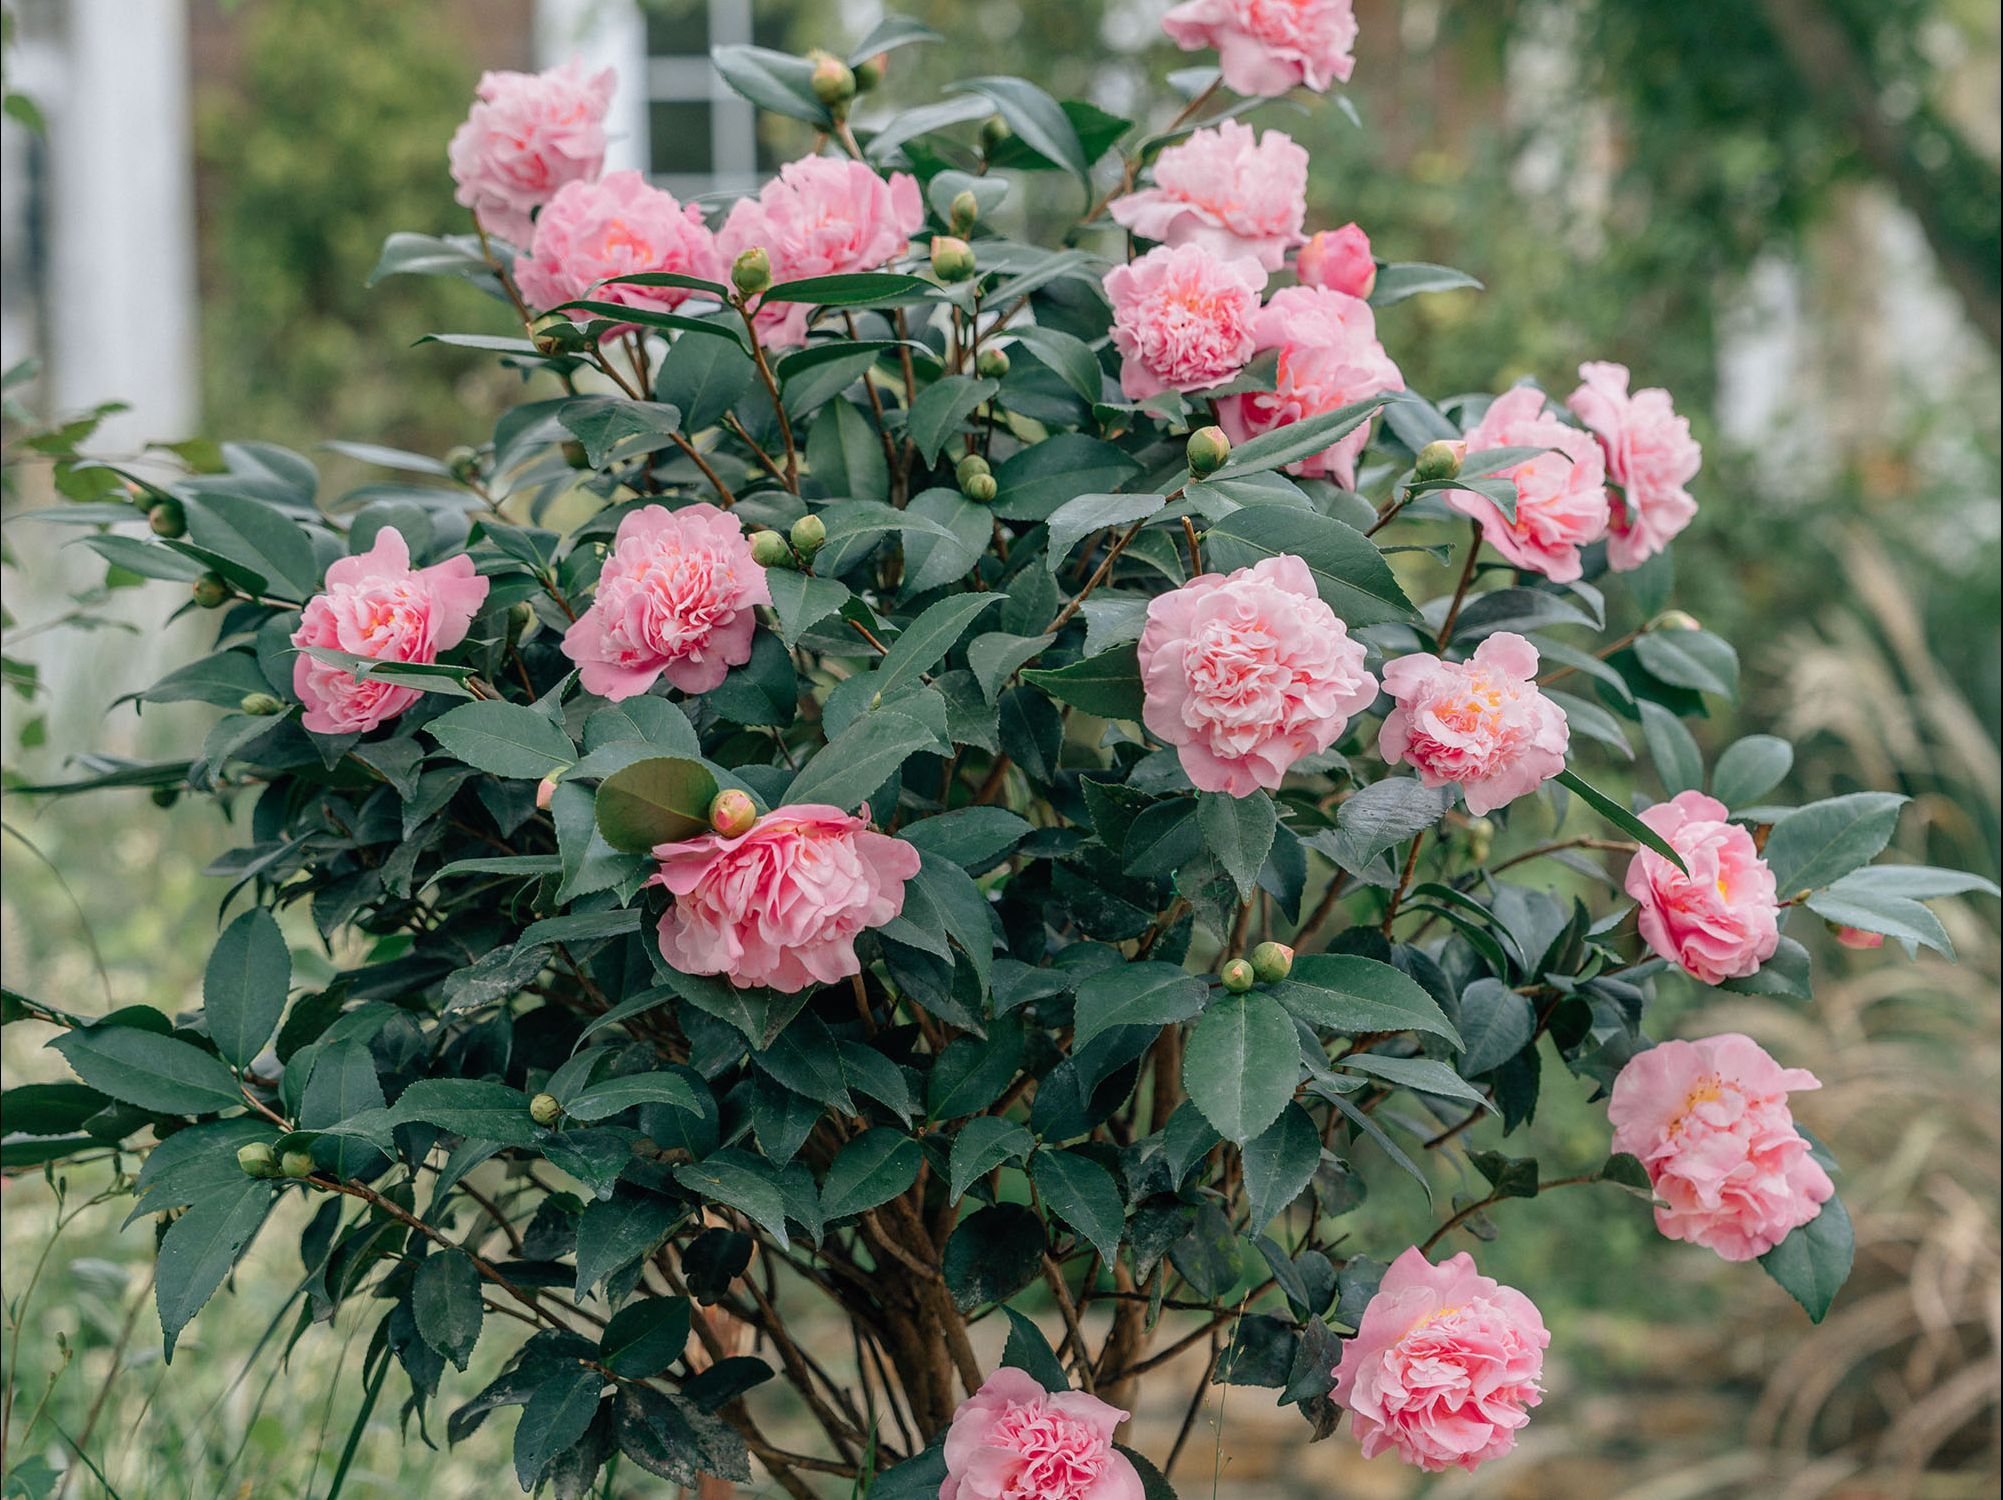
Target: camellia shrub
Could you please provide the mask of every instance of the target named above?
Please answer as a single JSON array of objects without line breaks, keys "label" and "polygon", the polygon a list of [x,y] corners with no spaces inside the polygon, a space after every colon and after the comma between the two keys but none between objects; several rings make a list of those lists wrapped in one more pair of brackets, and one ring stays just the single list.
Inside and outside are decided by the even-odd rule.
[{"label": "camellia shrub", "polygon": [[[844,59],[721,48],[721,76],[759,106],[817,128],[820,148],[722,212],[679,202],[634,172],[601,173],[609,76],[489,74],[448,155],[473,234],[390,237],[380,272],[462,279],[471,331],[431,335],[519,371],[524,401],[444,458],[335,444],[391,477],[328,501],[299,453],[247,443],[165,481],[80,457],[80,426],[46,440],[70,520],[114,569],[176,584],[216,620],[216,648],[139,695],[223,709],[198,749],[167,763],[88,758],[53,794],[115,787],[217,799],[238,835],[199,1011],[74,1016],[49,997],[8,996],[8,1017],[49,1023],[79,1082],[8,1094],[9,1162],[47,1168],[108,1155],[159,1232],[157,1291],[167,1355],[286,1196],[305,1199],[299,1333],[359,1304],[372,1324],[357,1427],[400,1398],[407,1430],[461,1441],[509,1406],[520,1485],[578,1497],[615,1458],[675,1484],[765,1476],[791,1494],[1130,1500],[1165,1495],[1182,1437],[1144,1455],[1122,1441],[1140,1382],[1184,1369],[1297,1406],[1307,1442],[1350,1420],[1362,1446],[1434,1471],[1502,1456],[1543,1396],[1539,1288],[1498,1286],[1471,1255],[1522,1197],[1574,1186],[1732,1261],[1755,1260],[1819,1319],[1848,1273],[1853,1241],[1828,1157],[1789,1112],[1815,1078],[1735,1034],[1651,1046],[1643,1026],[1659,976],[1811,1001],[1808,952],[1783,928],[1823,919],[1857,941],[1948,946],[1924,899],[1981,884],[1943,870],[1881,864],[1902,799],[1866,790],[1796,808],[1769,802],[1792,753],[1756,734],[1706,763],[1685,723],[1735,695],[1734,648],[1669,607],[1671,540],[1696,519],[1700,452],[1668,394],[1593,363],[1562,401],[1533,386],[1432,402],[1405,388],[1393,304],[1474,282],[1437,265],[1379,264],[1357,225],[1308,231],[1305,152],[1241,118],[1265,98],[1346,79],[1355,29],[1346,0],[1268,7],[1192,0],[1167,17],[1174,40],[1221,63],[1174,77],[1183,105],[1155,132],[1007,76],[880,108],[896,49],[936,37],[891,19]],[[1512,1154],[1554,1068],[1606,1098],[1605,1149],[1565,1165]],[[1345,1217],[1398,1171],[1444,1197],[1391,1241],[1359,1239]],[[1077,221],[1056,249],[996,230],[1069,197]],[[485,1343],[508,1345],[498,1378],[452,1390]],[[328,951],[298,983],[285,932]]]}]

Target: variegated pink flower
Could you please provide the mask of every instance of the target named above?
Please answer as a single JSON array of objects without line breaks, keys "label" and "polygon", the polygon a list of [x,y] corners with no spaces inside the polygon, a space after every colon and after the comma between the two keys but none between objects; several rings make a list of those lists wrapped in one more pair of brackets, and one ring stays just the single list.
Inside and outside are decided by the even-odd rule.
[{"label": "variegated pink flower", "polygon": [[1776,881],[1745,827],[1730,822],[1725,805],[1693,789],[1641,812],[1640,819],[1677,851],[1688,870],[1680,870],[1664,856],[1643,846],[1632,859],[1625,878],[1625,891],[1639,903],[1639,932],[1653,951],[1708,985],[1752,975],[1779,947]]},{"label": "variegated pink flower", "polygon": [[1308,169],[1308,153],[1283,132],[1268,130],[1261,139],[1251,127],[1231,119],[1163,150],[1154,165],[1154,186],[1115,199],[1108,210],[1114,220],[1142,237],[1169,245],[1199,244],[1226,258],[1247,257],[1269,272],[1281,269],[1288,249],[1301,242]]},{"label": "variegated pink flower", "polygon": [[1631,570],[1662,549],[1693,520],[1698,506],[1686,489],[1701,465],[1701,447],[1690,434],[1688,420],[1676,414],[1669,392],[1651,387],[1629,394],[1629,369],[1616,363],[1596,362],[1580,366],[1582,383],[1567,405],[1598,436],[1604,451],[1608,476],[1620,489],[1613,494],[1608,539],[1608,562],[1615,571]]},{"label": "variegated pink flower", "polygon": [[944,1442],[945,1477],[938,1500],[1143,1500],[1145,1489],[1132,1462],[1113,1445],[1115,1430],[1130,1415],[1085,1392],[1049,1392],[1029,1374],[1015,1367],[998,1368],[956,1411]]},{"label": "variegated pink flower", "polygon": [[1422,652],[1391,659],[1383,669],[1383,686],[1397,703],[1380,730],[1379,751],[1388,764],[1412,764],[1426,786],[1460,785],[1469,812],[1483,816],[1532,791],[1564,769],[1570,734],[1565,714],[1537,686],[1538,651],[1528,640],[1512,632],[1497,632],[1481,642],[1468,661],[1454,663]]},{"label": "variegated pink flower", "polygon": [[1128,399],[1138,401],[1166,390],[1192,392],[1221,384],[1236,374],[1252,353],[1264,272],[1247,260],[1224,260],[1199,244],[1159,248],[1108,273],[1104,285],[1113,309],[1112,341],[1122,357],[1121,386]]},{"label": "variegated pink flower", "polygon": [[606,150],[604,120],[617,80],[612,68],[587,77],[576,61],[538,74],[493,70],[482,75],[469,116],[452,137],[448,153],[456,201],[472,210],[483,228],[520,248],[530,244],[533,211],[545,204],[567,183],[597,178]]},{"label": "variegated pink flower", "polygon": [[1584,573],[1579,550],[1604,536],[1609,523],[1610,507],[1602,448],[1592,437],[1545,411],[1544,393],[1530,386],[1517,386],[1496,399],[1466,441],[1471,455],[1498,448],[1540,448],[1552,450],[1488,473],[1512,479],[1518,492],[1513,522],[1489,498],[1465,489],[1443,491],[1449,505],[1480,522],[1485,540],[1513,564],[1563,583],[1576,580]]},{"label": "variegated pink flower", "polygon": [[670,193],[652,186],[637,171],[618,171],[595,182],[574,182],[561,188],[537,218],[529,253],[516,262],[516,278],[523,296],[533,307],[550,308],[567,301],[585,299],[666,312],[698,293],[686,288],[601,283],[612,277],[665,271],[717,282],[725,272],[712,235],[694,205],[683,206]]}]

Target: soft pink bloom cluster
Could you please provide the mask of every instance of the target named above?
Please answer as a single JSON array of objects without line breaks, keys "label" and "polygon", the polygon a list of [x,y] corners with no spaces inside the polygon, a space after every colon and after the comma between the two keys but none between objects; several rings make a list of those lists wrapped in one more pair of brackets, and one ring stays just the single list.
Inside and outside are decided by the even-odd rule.
[{"label": "soft pink bloom cluster", "polygon": [[1245,796],[1260,788],[1276,789],[1294,762],[1327,749],[1343,734],[1348,718],[1368,708],[1377,694],[1377,680],[1364,668],[1365,650],[1317,593],[1310,570],[1299,557],[1284,553],[1227,575],[1205,574],[1151,600],[1138,651],[1144,694],[1143,720],[1150,731],[1176,748],[1183,769],[1198,790]]},{"label": "soft pink bloom cluster", "polygon": [[1540,1402],[1543,1353],[1550,1340],[1537,1308],[1521,1293],[1478,1273],[1471,1257],[1462,1252],[1435,1267],[1415,1246],[1394,1260],[1366,1309],[1357,1335],[1345,1343],[1331,1398],[1348,1409],[1366,1458],[1394,1449],[1405,1461],[1431,1473],[1457,1466],[1472,1472],[1481,1462],[1510,1452],[1531,1408]]},{"label": "soft pink bloom cluster", "polygon": [[[1279,351],[1275,390],[1226,396],[1218,401],[1218,420],[1234,443],[1373,396],[1405,388],[1401,373],[1377,339],[1373,312],[1366,302],[1342,292],[1299,285],[1278,291],[1258,314],[1253,325],[1254,354],[1273,348]],[[1369,440],[1370,423],[1366,420],[1330,447],[1287,466],[1290,473],[1308,477],[1326,477],[1345,488],[1354,486],[1356,461]]]},{"label": "soft pink bloom cluster", "polygon": [[1321,93],[1338,81],[1348,81],[1354,66],[1352,51],[1358,31],[1351,0],[1186,0],[1163,16],[1163,31],[1185,51],[1215,48],[1225,85],[1240,94],[1254,97],[1279,95],[1300,84]]},{"label": "soft pink bloom cluster", "polygon": [[1656,1225],[1668,1238],[1702,1244],[1729,1261],[1745,1261],[1766,1253],[1796,1228],[1814,1219],[1835,1189],[1795,1125],[1787,1101],[1788,1093],[1821,1087],[1808,1070],[1784,1068],[1744,1034],[1724,1034],[1695,1042],[1667,1041],[1633,1057],[1616,1078],[1608,1106],[1615,1152],[1632,1154],[1644,1164],[1660,1204],[1655,1210]]},{"label": "soft pink bloom cluster", "polygon": [[1545,411],[1545,395],[1534,387],[1518,386],[1496,398],[1466,441],[1471,452],[1508,447],[1535,447],[1555,450],[1495,472],[1514,481],[1518,492],[1515,522],[1510,522],[1493,502],[1471,491],[1455,489],[1443,492],[1449,504],[1480,523],[1486,540],[1512,563],[1560,582],[1576,581],[1583,573],[1579,550],[1604,536],[1611,516],[1603,453],[1596,440]]},{"label": "soft pink bloom cluster", "polygon": [[1408,763],[1417,769],[1425,786],[1461,785],[1469,812],[1482,816],[1528,793],[1564,769],[1570,731],[1563,711],[1540,691],[1535,681],[1539,658],[1536,648],[1519,634],[1499,631],[1482,641],[1467,662],[1452,663],[1422,652],[1390,660],[1383,669],[1383,687],[1397,702],[1380,729],[1379,751],[1388,764]]},{"label": "soft pink bloom cluster", "polygon": [[521,293],[532,306],[544,308],[583,298],[664,312],[699,294],[686,288],[597,284],[610,277],[667,271],[716,282],[725,272],[713,237],[695,205],[682,205],[668,192],[651,186],[638,171],[616,171],[595,182],[573,182],[560,189],[537,218],[529,253],[516,262],[515,271]]},{"label": "soft pink bloom cluster", "polygon": [[783,806],[758,819],[746,833],[730,838],[710,831],[688,840],[657,845],[652,852],[661,867],[649,883],[663,886],[674,899],[659,923],[660,950],[670,966],[681,973],[724,976],[736,987],[768,986],[788,993],[838,981],[861,972],[853,941],[860,932],[891,922],[904,908],[904,883],[919,873],[918,850],[901,840],[869,830],[863,819],[826,804]]},{"label": "soft pink bloom cluster", "polygon": [[1686,790],[1638,815],[1682,857],[1688,874],[1645,846],[1632,859],[1625,877],[1626,893],[1639,903],[1638,923],[1640,934],[1654,952],[1708,985],[1753,974],[1775,952],[1779,939],[1776,882],[1746,829],[1729,821],[1725,805],[1695,790]]},{"label": "soft pink bloom cluster", "polygon": [[1201,245],[1164,246],[1108,272],[1104,284],[1113,309],[1112,340],[1122,357],[1121,386],[1128,399],[1137,401],[1170,389],[1190,393],[1223,383],[1235,375],[1251,355],[1265,272],[1251,261],[1222,259]]},{"label": "soft pink bloom cluster", "polygon": [[545,204],[567,183],[592,180],[601,171],[606,145],[603,121],[617,81],[611,68],[586,78],[576,62],[538,74],[502,71],[482,74],[469,115],[453,136],[447,153],[457,201],[472,210],[483,228],[519,247],[531,242],[531,212]]},{"label": "soft pink bloom cluster", "polygon": [[939,1490],[939,1500],[1143,1500],[1144,1487],[1132,1463],[1114,1447],[1114,1432],[1130,1415],[1085,1392],[1050,1393],[1029,1374],[1012,1366],[998,1369],[957,1409],[943,1445],[947,1475]]},{"label": "soft pink bloom cluster", "polygon": [[[865,163],[815,155],[785,164],[777,177],[767,180],[757,197],[740,199],[716,236],[726,266],[747,248],[765,249],[775,282],[876,270],[907,252],[910,240],[923,224],[924,210],[917,179],[905,173],[893,173],[887,182]],[[804,304],[770,303],[756,313],[761,339],[776,348],[804,343],[809,309]]]},{"label": "soft pink bloom cluster", "polygon": [[561,648],[580,668],[584,690],[615,701],[646,692],[662,675],[684,692],[701,694],[721,684],[729,668],[749,661],[756,620],[752,606],[772,603],[765,571],[754,561],[738,521],[714,506],[699,502],[674,511],[652,504],[624,516],[601,570],[593,603],[566,631]]},{"label": "soft pink bloom cluster", "polygon": [[1676,414],[1668,391],[1652,387],[1629,394],[1629,369],[1617,363],[1590,362],[1579,367],[1582,384],[1570,397],[1569,408],[1601,439],[1608,477],[1622,489],[1613,496],[1608,538],[1608,561],[1615,571],[1631,570],[1665,547],[1694,517],[1698,506],[1685,487],[1701,467],[1701,447],[1690,435],[1688,420]]},{"label": "soft pink bloom cluster", "polygon": [[1341,292],[1357,298],[1367,298],[1376,285],[1377,267],[1368,237],[1358,225],[1352,222],[1334,231],[1319,231],[1302,246],[1296,257],[1296,273],[1300,284]]},{"label": "soft pink bloom cluster", "polygon": [[[476,575],[473,559],[462,553],[426,568],[412,569],[406,541],[394,527],[384,527],[367,553],[341,558],[327,568],[327,590],[309,600],[291,640],[294,646],[331,648],[378,661],[427,664],[462,641],[488,593],[489,581]],[[294,659],[293,688],[306,707],[301,722],[307,730],[325,734],[365,733],[406,710],[422,696],[418,689],[370,680],[359,681],[346,669],[319,660],[302,650]]]},{"label": "soft pink bloom cluster", "polygon": [[1185,141],[1162,151],[1154,166],[1154,187],[1122,196],[1110,205],[1111,218],[1140,236],[1169,245],[1200,244],[1226,258],[1249,257],[1269,272],[1282,268],[1287,251],[1302,241],[1309,154],[1282,131],[1267,130],[1262,140],[1250,126],[1228,119],[1216,127],[1196,131]]}]

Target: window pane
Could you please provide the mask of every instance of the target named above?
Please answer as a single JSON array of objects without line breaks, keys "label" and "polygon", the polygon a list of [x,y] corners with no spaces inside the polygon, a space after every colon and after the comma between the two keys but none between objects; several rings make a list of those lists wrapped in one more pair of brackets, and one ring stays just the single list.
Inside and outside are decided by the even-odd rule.
[{"label": "window pane", "polygon": [[708,14],[707,0],[640,0],[646,21],[647,49],[650,56],[704,55],[709,51]]},{"label": "window pane", "polygon": [[706,174],[712,172],[711,106],[705,101],[657,101],[650,103],[650,169],[655,176]]}]

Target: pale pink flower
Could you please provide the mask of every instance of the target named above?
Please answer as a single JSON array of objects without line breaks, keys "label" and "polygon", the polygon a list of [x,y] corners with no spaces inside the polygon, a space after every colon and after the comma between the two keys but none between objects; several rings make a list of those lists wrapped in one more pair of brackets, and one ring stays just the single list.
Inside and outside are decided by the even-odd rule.
[{"label": "pale pink flower", "polygon": [[1480,522],[1486,540],[1514,565],[1565,583],[1582,577],[1579,549],[1603,537],[1609,524],[1610,508],[1602,449],[1592,437],[1544,411],[1545,395],[1533,387],[1519,385],[1496,399],[1466,441],[1471,452],[1508,447],[1536,447],[1556,450],[1493,472],[1514,481],[1518,492],[1515,521],[1510,522],[1490,499],[1466,490],[1444,490],[1449,505]]},{"label": "pale pink flower", "polygon": [[1251,261],[1222,259],[1198,244],[1157,248],[1132,262],[1112,268],[1103,282],[1113,309],[1112,340],[1122,357],[1121,386],[1128,399],[1137,401],[1170,389],[1188,393],[1220,384],[1234,376],[1253,352],[1253,328],[1266,275]]},{"label": "pale pink flower", "polygon": [[1132,1463],[1114,1447],[1114,1431],[1130,1415],[1085,1392],[1049,1392],[1029,1374],[1015,1367],[1001,1367],[957,1409],[943,1445],[947,1475],[939,1490],[939,1500],[1143,1500],[1144,1487]]},{"label": "pale pink flower", "polygon": [[[1278,291],[1254,320],[1254,353],[1279,349],[1276,390],[1225,396],[1218,401],[1218,420],[1234,443],[1373,396],[1405,388],[1401,373],[1376,337],[1373,313],[1367,303],[1343,292],[1299,285]],[[1326,449],[1287,466],[1288,472],[1307,477],[1326,477],[1346,488],[1354,487],[1356,462],[1370,439],[1368,419]]]},{"label": "pale pink flower", "polygon": [[1259,788],[1277,789],[1291,764],[1327,749],[1343,734],[1348,718],[1370,707],[1378,682],[1364,667],[1365,650],[1317,593],[1312,575],[1301,558],[1283,553],[1227,575],[1205,574],[1151,600],[1138,651],[1144,694],[1143,720],[1150,731],[1177,750],[1182,767],[1198,790],[1246,797]]},{"label": "pale pink flower", "polygon": [[1536,648],[1521,635],[1499,631],[1482,641],[1467,662],[1454,663],[1420,652],[1389,660],[1383,670],[1383,687],[1397,702],[1380,729],[1379,751],[1388,764],[1412,764],[1425,786],[1461,785],[1469,812],[1482,816],[1528,793],[1564,769],[1570,733],[1564,711],[1540,691],[1535,680],[1539,658]]},{"label": "pale pink flower", "polygon": [[1358,31],[1351,0],[1186,0],[1163,16],[1163,30],[1184,51],[1215,48],[1225,84],[1237,93],[1251,97],[1274,96],[1301,84],[1323,93],[1337,81],[1348,81],[1354,66],[1352,51]]},{"label": "pale pink flower", "polygon": [[1638,923],[1640,934],[1654,952],[1708,985],[1753,974],[1776,951],[1779,938],[1776,882],[1746,829],[1729,821],[1725,805],[1693,789],[1639,813],[1639,818],[1682,856],[1687,875],[1663,856],[1643,846],[1631,861],[1625,879],[1626,893],[1639,903]]},{"label": "pale pink flower", "polygon": [[1746,1035],[1724,1034],[1694,1042],[1668,1041],[1638,1054],[1625,1065],[1615,1080],[1608,1106],[1615,1152],[1635,1155],[1645,1167],[1660,1205],[1654,1211],[1656,1225],[1666,1237],[1703,1245],[1730,1261],[1750,1260],[1769,1251],[1796,1228],[1814,1219],[1835,1188],[1794,1123],[1786,1098],[1790,1092],[1820,1088],[1819,1080],[1807,1070],[1784,1068]]},{"label": "pale pink flower", "polygon": [[1832,935],[1841,946],[1857,950],[1873,950],[1883,947],[1885,940],[1885,935],[1842,924],[1831,924]]},{"label": "pale pink flower", "polygon": [[687,694],[707,692],[722,682],[729,668],[749,661],[756,621],[752,606],[772,603],[765,571],[754,561],[739,524],[727,513],[703,502],[672,511],[656,504],[628,513],[620,522],[612,549],[602,566],[593,603],[566,631],[561,648],[580,668],[584,690],[615,701],[646,692],[661,675]]},{"label": "pale pink flower", "polygon": [[576,61],[539,74],[502,71],[485,72],[478,83],[475,103],[449,143],[448,154],[456,201],[472,210],[482,227],[520,248],[531,242],[531,214],[568,182],[593,180],[601,170],[606,148],[604,120],[617,80],[612,68],[587,77]]},{"label": "pale pink flower", "polygon": [[1284,133],[1268,129],[1261,140],[1250,126],[1228,119],[1216,127],[1195,131],[1185,142],[1163,149],[1154,166],[1154,187],[1125,195],[1109,205],[1112,218],[1139,236],[1169,245],[1200,244],[1225,258],[1250,257],[1268,272],[1280,269],[1288,249],[1302,241],[1309,154]]},{"label": "pale pink flower", "polygon": [[533,307],[550,308],[567,301],[589,299],[655,311],[669,311],[698,292],[683,288],[600,283],[611,277],[666,271],[717,282],[724,270],[712,236],[695,205],[683,206],[669,193],[652,186],[637,171],[617,171],[596,182],[573,182],[560,189],[537,218],[529,253],[517,261],[515,269],[520,292]]},{"label": "pale pink flower", "polygon": [[1301,284],[1345,293],[1366,300],[1376,284],[1377,268],[1368,237],[1354,221],[1334,231],[1319,231],[1302,246],[1296,257],[1296,275]]},{"label": "pale pink flower", "polygon": [[1542,1362],[1550,1339],[1536,1306],[1521,1293],[1478,1273],[1471,1257],[1462,1252],[1435,1267],[1416,1246],[1405,1251],[1388,1267],[1354,1337],[1344,1344],[1331,1399],[1351,1412],[1352,1424],[1367,1458],[1394,1449],[1404,1461],[1432,1473],[1458,1466],[1471,1472],[1483,1462],[1507,1454],[1541,1397]]},{"label": "pale pink flower", "polygon": [[[785,164],[754,198],[739,199],[716,236],[726,266],[747,248],[765,249],[775,282],[877,270],[908,252],[910,239],[923,224],[924,208],[917,180],[907,173],[893,173],[887,181],[862,162],[814,155]],[[761,340],[775,348],[804,343],[809,309],[803,304],[773,302],[759,307],[756,316]]]},{"label": "pale pink flower", "polygon": [[[394,527],[384,527],[367,553],[342,558],[327,567],[327,591],[311,598],[291,639],[293,646],[331,648],[376,661],[428,664],[465,639],[471,622],[488,595],[489,581],[477,575],[472,557],[462,553],[428,567],[412,569],[406,542]],[[306,708],[300,723],[308,730],[329,735],[365,732],[402,713],[423,695],[418,689],[356,678],[347,669],[322,661],[302,650],[294,659],[293,686]]]},{"label": "pale pink flower", "polygon": [[1608,538],[1608,561],[1615,571],[1631,570],[1662,549],[1694,519],[1698,506],[1685,487],[1700,468],[1702,451],[1690,433],[1688,420],[1675,413],[1669,392],[1657,387],[1628,394],[1629,369],[1617,363],[1593,362],[1580,366],[1581,385],[1567,405],[1598,436],[1604,450],[1607,475],[1620,489],[1613,493]]},{"label": "pale pink flower", "polygon": [[758,819],[747,832],[731,838],[709,831],[687,840],[658,845],[651,852],[661,867],[649,883],[664,887],[674,899],[658,924],[661,954],[677,973],[724,976],[736,987],[768,986],[786,993],[837,982],[861,971],[853,941],[862,931],[890,923],[903,910],[904,884],[920,871],[918,850],[901,840],[869,830],[864,820],[829,805],[804,804],[780,807]]}]

